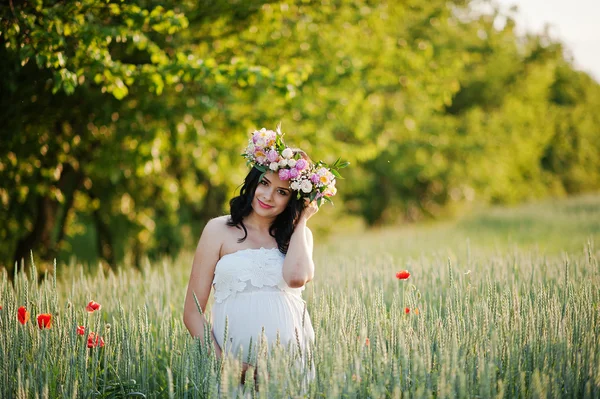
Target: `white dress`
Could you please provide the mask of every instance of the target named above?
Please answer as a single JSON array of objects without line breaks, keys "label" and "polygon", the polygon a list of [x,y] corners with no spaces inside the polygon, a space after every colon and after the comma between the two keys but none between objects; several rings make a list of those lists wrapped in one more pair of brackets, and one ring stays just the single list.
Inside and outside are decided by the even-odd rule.
[{"label": "white dress", "polygon": [[[306,303],[300,295],[304,288],[290,288],[283,278],[283,264],[285,257],[277,248],[262,248],[256,249],[244,249],[223,256],[216,264],[213,282],[215,302],[211,311],[213,330],[217,342],[224,351],[238,357],[241,350],[244,363],[248,360],[248,349],[252,338],[252,346],[249,363],[254,364],[256,352],[263,329],[267,343],[270,349],[278,340],[286,348],[291,344],[296,349],[300,342],[303,353],[314,340],[314,333],[310,318],[306,309]],[[227,342],[225,343],[225,331],[227,319]]]}]

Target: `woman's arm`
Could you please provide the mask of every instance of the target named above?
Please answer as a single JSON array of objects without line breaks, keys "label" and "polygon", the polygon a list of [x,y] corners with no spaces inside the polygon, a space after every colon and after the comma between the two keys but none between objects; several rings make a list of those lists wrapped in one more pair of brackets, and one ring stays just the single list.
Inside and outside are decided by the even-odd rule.
[{"label": "woman's arm", "polygon": [[[203,231],[196,249],[193,262],[184,305],[183,321],[192,336],[204,340],[204,329],[207,321],[204,315],[212,284],[216,264],[219,260],[222,232],[223,227],[218,219],[213,219],[208,222]],[[221,351],[211,330],[211,336],[217,356],[221,356]],[[194,297],[194,293],[202,310],[202,313],[199,312]]]},{"label": "woman's arm", "polygon": [[283,266],[283,277],[289,287],[296,288],[304,286],[307,282],[311,281],[314,275],[314,265],[312,257],[313,251],[313,238],[312,233],[307,226],[307,222],[310,217],[315,214],[318,209],[313,201],[302,213],[291,237],[285,260]]}]

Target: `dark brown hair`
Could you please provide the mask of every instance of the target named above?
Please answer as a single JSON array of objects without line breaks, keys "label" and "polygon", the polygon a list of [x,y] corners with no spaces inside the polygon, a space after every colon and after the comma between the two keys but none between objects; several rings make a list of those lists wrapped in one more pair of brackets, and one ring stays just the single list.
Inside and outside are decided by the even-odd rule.
[{"label": "dark brown hair", "polygon": [[[248,233],[242,219],[252,213],[252,203],[256,189],[263,173],[254,166],[246,177],[240,191],[240,194],[230,200],[230,217],[226,225],[236,227],[244,231],[244,236],[237,241],[242,243],[247,237]],[[275,238],[279,249],[283,254],[287,253],[290,239],[297,223],[299,217],[306,205],[303,197],[297,198],[296,192],[292,190],[290,199],[286,207],[276,218],[270,227],[269,234]],[[310,159],[304,151],[292,148],[293,154],[300,154],[302,158],[311,163]]]}]

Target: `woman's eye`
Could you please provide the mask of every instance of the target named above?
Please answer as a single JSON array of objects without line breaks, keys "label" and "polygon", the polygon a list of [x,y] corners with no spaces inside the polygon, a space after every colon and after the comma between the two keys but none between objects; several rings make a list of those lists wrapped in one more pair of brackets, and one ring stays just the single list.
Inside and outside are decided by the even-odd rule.
[{"label": "woman's eye", "polygon": [[267,185],[267,182],[264,180],[263,180],[259,182],[261,183],[259,184],[266,185]]},{"label": "woman's eye", "polygon": [[283,196],[287,195],[287,192],[283,190],[279,190],[279,194],[283,195]]}]

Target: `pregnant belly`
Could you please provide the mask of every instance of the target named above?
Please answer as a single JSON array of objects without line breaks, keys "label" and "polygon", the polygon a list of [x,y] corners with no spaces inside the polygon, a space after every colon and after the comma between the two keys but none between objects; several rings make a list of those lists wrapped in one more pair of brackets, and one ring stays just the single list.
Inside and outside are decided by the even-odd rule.
[{"label": "pregnant belly", "polygon": [[[314,339],[314,334],[310,319],[303,300],[296,296],[279,291],[252,291],[238,293],[219,303],[214,303],[212,310],[213,331],[218,344],[225,351],[237,357],[241,353],[242,361],[247,361],[248,356],[251,352],[251,360],[254,356],[263,331],[266,342],[270,347],[278,340],[285,347],[291,344],[297,346],[299,341],[301,348]],[[251,340],[252,350],[248,352]],[[227,323],[227,332],[224,330]]]}]

